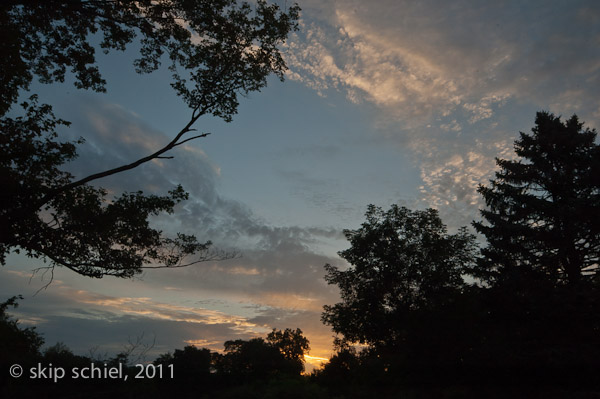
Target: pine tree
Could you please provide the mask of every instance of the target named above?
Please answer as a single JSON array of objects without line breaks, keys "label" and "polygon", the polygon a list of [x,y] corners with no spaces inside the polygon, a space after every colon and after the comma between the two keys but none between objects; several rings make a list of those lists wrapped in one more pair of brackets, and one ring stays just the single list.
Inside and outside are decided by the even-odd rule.
[{"label": "pine tree", "polygon": [[478,191],[484,197],[487,209],[480,211],[485,222],[475,222],[474,227],[486,237],[489,245],[482,251],[484,258],[476,274],[490,284],[513,277],[542,280],[558,283],[576,284],[584,280],[589,280],[598,275],[600,247],[600,146],[595,142],[596,131],[585,128],[575,114],[564,123],[557,117],[547,112],[538,112],[532,134],[520,133],[520,138],[515,143],[515,152],[522,159],[514,160],[496,159],[499,169],[489,186],[480,186]]}]

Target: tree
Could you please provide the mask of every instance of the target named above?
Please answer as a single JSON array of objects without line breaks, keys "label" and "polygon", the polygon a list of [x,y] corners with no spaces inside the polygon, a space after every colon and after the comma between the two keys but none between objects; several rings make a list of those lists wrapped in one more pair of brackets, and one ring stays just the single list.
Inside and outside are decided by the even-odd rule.
[{"label": "tree", "polygon": [[366,344],[374,348],[393,347],[402,341],[410,316],[417,311],[444,306],[464,284],[462,275],[474,263],[476,247],[473,236],[462,227],[455,235],[448,234],[446,227],[441,221],[436,210],[414,211],[394,205],[387,212],[370,204],[366,216],[367,221],[357,230],[344,230],[352,248],[339,252],[340,256],[349,262],[351,266],[343,271],[332,265],[326,265],[326,282],[340,286],[342,302],[332,306],[326,305],[322,317],[323,322],[332,326],[335,333],[343,335],[346,341]]},{"label": "tree", "polygon": [[18,300],[23,296],[14,296],[0,304],[0,352],[2,355],[0,358],[0,368],[5,372],[0,377],[0,387],[8,378],[6,371],[13,364],[18,363],[25,368],[39,359],[41,355],[39,350],[44,343],[43,337],[32,327],[22,328],[19,324],[18,320],[6,313],[9,307],[17,308],[18,304]]},{"label": "tree", "polygon": [[357,382],[357,378],[360,374],[360,359],[357,354],[356,349],[352,347],[339,349],[328,361],[328,362],[322,365],[321,369],[316,371],[314,374],[325,384],[341,388],[345,387],[348,388],[348,385]]},{"label": "tree", "polygon": [[217,369],[219,373],[246,378],[265,378],[277,375],[299,375],[303,370],[304,355],[309,349],[309,341],[302,334],[300,329],[287,329],[283,331],[273,329],[265,341],[263,338],[254,338],[247,341],[243,340],[226,341],[224,354],[217,360]]},{"label": "tree", "polygon": [[267,335],[267,342],[278,349],[285,359],[289,361],[295,368],[294,373],[300,374],[304,369],[304,354],[309,352],[310,349],[309,340],[303,336],[302,330],[298,328],[294,330],[287,328],[283,331],[275,329]]},{"label": "tree", "polygon": [[43,355],[43,364],[51,364],[56,367],[61,367],[66,370],[72,370],[76,367],[80,370],[84,367],[89,367],[93,361],[88,357],[76,355],[62,342],[57,342],[56,344],[45,349]]},{"label": "tree", "polygon": [[218,372],[239,378],[252,380],[270,377],[274,375],[281,370],[282,366],[286,366],[287,362],[278,349],[268,343],[262,338],[254,338],[247,341],[243,340],[226,341],[224,344],[225,354],[219,359],[218,366]]},{"label": "tree", "polygon": [[212,359],[213,355],[209,349],[204,348],[200,349],[194,346],[188,345],[181,350],[176,349],[173,355],[167,354],[160,357],[154,362],[156,365],[163,364],[165,369],[171,365],[176,372],[175,377],[179,382],[202,382],[206,383],[210,375],[213,368]]},{"label": "tree", "polygon": [[[85,276],[100,277],[107,275],[130,277],[149,267],[179,267],[228,255],[209,252],[210,242],[201,243],[192,235],[179,234],[171,239],[149,225],[148,216],[172,211],[175,205],[188,197],[179,185],[165,196],[146,195],[141,192],[127,193],[108,199],[106,190],[89,184],[101,178],[130,170],[154,159],[173,157],[162,154],[191,140],[204,137],[210,133],[191,135],[200,116],[211,115],[230,121],[237,110],[239,96],[263,88],[272,72],[282,80],[286,67],[278,47],[296,25],[299,9],[296,4],[284,11],[261,0],[254,5],[234,0],[143,0],[134,2],[82,0],[64,1],[8,1],[0,4],[0,25],[3,39],[0,44],[0,176],[3,189],[0,199],[0,264],[11,250],[24,251],[28,256],[49,261],[52,266],[61,265]],[[7,114],[36,76],[42,83],[63,82],[69,68],[77,88],[105,91],[105,82],[95,62],[95,48],[91,43],[92,34],[102,38],[99,45],[104,51],[123,50],[140,35],[140,57],[134,62],[137,73],[148,73],[157,69],[163,61],[168,61],[173,75],[172,86],[191,110],[191,118],[168,144],[151,154],[128,164],[78,179],[63,169],[64,164],[76,157],[76,142],[60,142],[56,128],[69,123],[55,117],[50,106],[38,103],[35,94],[22,104],[25,115],[14,117]],[[197,260],[185,263],[186,256],[197,254]]]},{"label": "tree", "polygon": [[522,159],[514,160],[496,159],[499,169],[489,186],[480,186],[478,190],[484,198],[487,208],[481,211],[484,221],[474,222],[474,227],[487,238],[488,245],[482,252],[484,256],[483,261],[476,274],[489,283],[519,279],[525,281],[535,280],[576,285],[580,282],[597,276],[600,250],[600,147],[595,143],[596,131],[585,128],[575,114],[563,124],[559,118],[548,112],[538,112],[532,134],[520,133],[520,138],[515,143],[515,152]]}]

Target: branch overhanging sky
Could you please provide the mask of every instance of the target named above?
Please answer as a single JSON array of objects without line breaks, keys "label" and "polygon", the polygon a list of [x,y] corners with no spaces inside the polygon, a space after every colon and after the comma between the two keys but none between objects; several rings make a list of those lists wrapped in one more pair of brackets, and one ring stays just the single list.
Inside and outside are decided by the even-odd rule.
[{"label": "branch overhanging sky", "polygon": [[[368,203],[388,208],[393,202],[412,208],[436,207],[451,231],[476,219],[482,202],[475,189],[493,175],[495,157],[510,158],[517,133],[532,128],[536,111],[547,110],[567,118],[575,113],[590,127],[600,127],[600,5],[594,1],[509,1],[503,2],[379,1],[373,2],[303,0],[301,28],[284,46],[289,69],[285,84],[272,79],[266,89],[242,99],[239,111],[230,125],[216,119],[201,119],[195,128],[213,134],[175,149],[172,160],[157,160],[132,171],[96,182],[114,193],[138,190],[162,194],[180,182],[191,196],[174,214],[155,219],[167,234],[181,231],[212,240],[218,248],[240,250],[241,258],[183,269],[149,271],[136,280],[91,280],[57,268],[54,284],[34,297],[34,293],[47,282],[29,272],[41,263],[13,254],[1,272],[0,289],[4,297],[23,293],[25,297],[16,313],[24,325],[37,325],[49,345],[61,340],[80,355],[96,345],[107,352],[118,352],[131,336],[156,335],[154,355],[192,344],[219,350],[224,340],[264,336],[272,328],[301,327],[311,341],[313,357],[329,357],[332,332],[320,323],[321,306],[339,301],[335,287],[328,287],[323,280],[325,262],[344,267],[336,252],[348,247],[341,230],[360,226]],[[188,121],[191,113],[169,87],[170,75],[165,69],[149,75],[135,75],[132,65],[136,49],[99,57],[100,68],[108,82],[107,95],[78,91],[71,84],[32,87],[42,100],[53,105],[58,116],[74,123],[62,136],[68,138],[85,137],[78,159],[67,167],[79,177],[132,161],[161,147]]]}]

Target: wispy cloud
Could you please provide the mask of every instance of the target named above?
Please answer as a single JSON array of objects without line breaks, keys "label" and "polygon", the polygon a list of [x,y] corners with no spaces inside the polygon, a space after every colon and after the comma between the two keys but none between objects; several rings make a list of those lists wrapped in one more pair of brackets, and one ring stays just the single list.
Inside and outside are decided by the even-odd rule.
[{"label": "wispy cloud", "polygon": [[[371,4],[350,0],[328,3],[311,3],[304,16],[303,30],[289,43],[288,60],[291,67],[290,78],[302,82],[324,96],[330,90],[342,90],[350,101],[372,104],[380,110],[372,130],[411,155],[421,169],[422,185],[422,205],[444,207],[451,213],[462,212],[465,221],[477,207],[476,186],[489,178],[495,166],[494,157],[508,154],[519,129],[525,130],[532,124],[535,110],[546,109],[562,114],[577,113],[593,125],[600,120],[600,101],[596,95],[600,76],[600,8],[596,2],[584,1],[561,3],[511,1],[490,3],[423,1],[417,3],[405,1],[383,1]],[[528,124],[523,124],[523,113],[527,113]]]},{"label": "wispy cloud", "polygon": [[[168,234],[178,231],[194,234],[202,240],[211,239],[217,247],[237,250],[241,257],[222,262],[212,262],[185,269],[151,271],[144,276],[145,285],[173,295],[182,295],[186,292],[201,292],[260,307],[283,309],[291,315],[309,311],[313,321],[309,331],[329,330],[320,324],[319,317],[323,304],[337,301],[337,292],[325,284],[323,264],[336,262],[321,251],[322,241],[342,240],[341,230],[325,227],[276,226],[256,216],[243,202],[223,197],[218,191],[219,169],[207,156],[198,142],[187,148],[179,148],[172,153],[176,159],[147,164],[128,173],[96,182],[115,193],[140,189],[151,193],[162,194],[180,182],[190,194],[190,199],[178,207],[174,215],[154,218],[153,222]],[[44,314],[55,314],[45,324],[45,328],[55,325],[57,318],[91,325],[100,320],[118,324],[124,323],[160,325],[175,323],[179,330],[177,337],[180,341],[190,343],[213,342],[262,335],[269,329],[265,323],[257,324],[244,315],[229,310],[219,311],[199,305],[188,306],[155,299],[150,296],[118,296],[102,295],[84,290],[69,290],[67,286],[52,284],[52,292],[65,291],[56,298],[64,306],[60,312],[47,310]],[[77,114],[71,131],[64,133],[72,136],[85,135],[88,143],[80,148],[80,159],[69,165],[70,170],[81,175],[96,172],[146,155],[168,141],[168,136],[147,126],[140,118],[120,107],[83,97],[73,107]],[[329,348],[331,338],[327,332],[316,347]],[[285,324],[280,328],[297,327],[301,325]],[[192,325],[198,332],[189,334]],[[72,303],[65,303],[68,295]],[[286,318],[291,324],[294,319]]]},{"label": "wispy cloud", "polygon": [[[237,307],[237,312],[219,300],[192,301],[193,303],[180,304],[173,298],[168,302],[145,296],[113,296],[82,289],[76,289],[60,281],[55,281],[51,287],[34,297],[28,297],[21,301],[19,308],[10,312],[17,316],[25,326],[35,325],[44,336],[49,346],[58,341],[64,342],[77,353],[84,354],[93,347],[98,346],[100,352],[108,351],[111,356],[124,348],[130,338],[143,335],[156,337],[156,345],[149,355],[153,356],[190,345],[222,351],[224,340],[249,339],[255,337],[265,337],[272,328],[280,329],[301,327],[311,341],[312,355],[318,358],[330,356],[332,338],[329,328],[319,322],[320,307],[307,305],[316,302],[315,298],[281,294],[274,295],[266,293],[264,297],[245,298]],[[7,292],[7,288],[21,286],[31,277],[27,272],[3,269],[0,290]],[[308,359],[317,365],[319,359]],[[145,292],[161,292],[151,289]],[[215,306],[225,310],[214,310]]]}]

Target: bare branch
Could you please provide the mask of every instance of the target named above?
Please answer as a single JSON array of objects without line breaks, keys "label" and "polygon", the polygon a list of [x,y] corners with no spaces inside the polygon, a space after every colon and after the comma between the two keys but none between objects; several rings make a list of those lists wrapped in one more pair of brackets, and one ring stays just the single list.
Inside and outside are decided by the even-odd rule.
[{"label": "bare branch", "polygon": [[[208,104],[197,111],[195,109],[192,116],[188,122],[167,145],[153,153],[134,162],[101,172],[93,174],[81,179],[53,190],[46,194],[36,205],[36,209],[47,203],[61,193],[76,187],[81,186],[91,181],[99,179],[136,168],[142,164],[158,158],[164,153],[172,149],[176,146],[184,142],[191,140],[192,138],[179,142],[183,135],[191,131],[191,126],[202,116],[209,110],[212,104]],[[205,133],[194,138],[204,137],[209,134]]]},{"label": "bare branch", "polygon": [[183,144],[187,142],[198,138],[202,138],[212,134],[207,132],[200,135],[194,136],[175,144],[174,146],[182,145]]},{"label": "bare branch", "polygon": [[[50,272],[50,280],[46,284],[36,291],[35,296],[41,291],[46,289],[52,284],[54,277],[54,269],[56,265],[61,265],[77,273],[93,277],[100,278],[107,276],[112,276],[123,277],[123,270],[119,269],[110,269],[102,268],[100,263],[80,263],[76,264],[70,263],[63,259],[45,251],[41,248],[37,249],[55,263],[51,266],[40,267],[32,270],[32,274],[30,278],[30,283],[37,273],[42,272],[42,280],[47,273]],[[172,265],[161,264],[157,265],[140,266],[139,269],[160,269],[171,268],[169,269],[188,267],[202,262],[219,261],[241,258],[241,253],[234,251],[205,250],[200,252],[200,256],[197,260],[187,263],[180,263]],[[89,267],[95,272],[87,274],[78,269],[82,267]],[[173,254],[177,248],[171,248]]]},{"label": "bare branch", "polygon": [[45,290],[50,286],[53,281],[54,277],[54,271],[55,265],[50,266],[40,267],[32,270],[32,274],[29,280],[30,284],[34,276],[41,271],[43,271],[41,278],[42,282],[48,272],[50,272],[50,279],[47,284],[46,284],[41,287],[35,292],[33,296],[36,296],[40,291]]},{"label": "bare branch", "polygon": [[220,261],[234,259],[238,259],[242,257],[241,253],[235,251],[231,252],[220,251],[216,251],[208,255],[206,255],[195,261],[189,263],[172,265],[154,265],[142,266],[141,269],[162,269],[167,268],[171,269],[188,267],[199,263],[213,261]]},{"label": "bare branch", "polygon": [[[132,341],[131,337],[128,337],[128,345],[125,346],[122,354],[124,354],[128,361],[128,364],[135,364],[140,363],[145,361],[147,352],[151,350],[155,346],[156,342],[156,335],[157,334],[153,333],[153,340],[151,344],[144,343],[144,339],[145,333],[143,332],[138,336],[136,337],[135,341]],[[135,358],[131,359],[130,358],[131,355],[135,355]],[[139,353],[135,354],[136,350]]]},{"label": "bare branch", "polygon": [[98,352],[101,346],[97,345],[88,349],[88,358],[89,358],[96,361],[101,362],[105,361],[108,357],[108,353],[106,351],[102,354],[99,354]]}]

